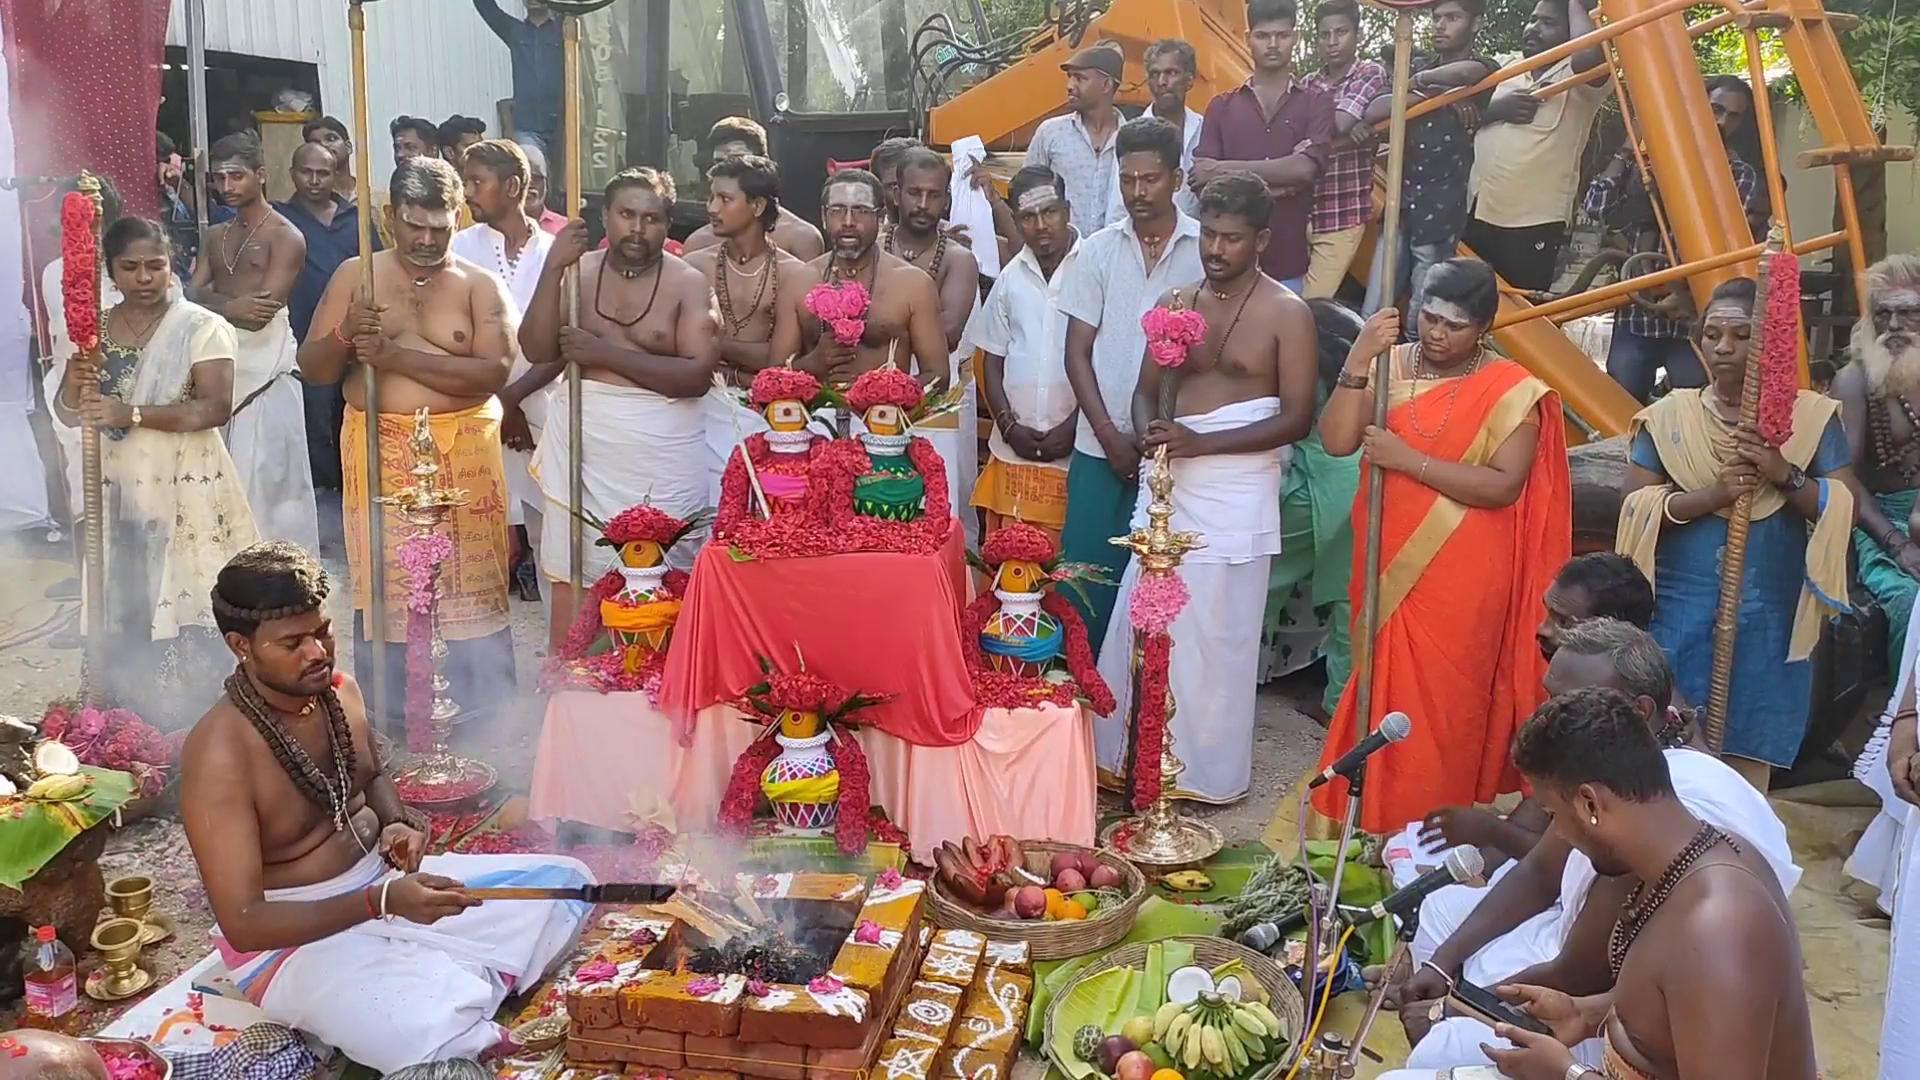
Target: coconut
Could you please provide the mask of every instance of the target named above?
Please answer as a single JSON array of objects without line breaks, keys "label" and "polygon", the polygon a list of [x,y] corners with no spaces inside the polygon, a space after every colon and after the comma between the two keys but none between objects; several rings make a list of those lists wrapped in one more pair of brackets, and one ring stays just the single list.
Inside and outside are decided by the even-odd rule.
[{"label": "coconut", "polygon": [[41,776],[73,775],[79,773],[81,766],[80,761],[71,749],[58,741],[47,740],[40,743],[34,751],[33,762],[36,773]]},{"label": "coconut", "polygon": [[1191,966],[1177,969],[1168,977],[1167,1000],[1184,1006],[1191,1005],[1203,994],[1214,991],[1214,982],[1210,973],[1205,968]]}]

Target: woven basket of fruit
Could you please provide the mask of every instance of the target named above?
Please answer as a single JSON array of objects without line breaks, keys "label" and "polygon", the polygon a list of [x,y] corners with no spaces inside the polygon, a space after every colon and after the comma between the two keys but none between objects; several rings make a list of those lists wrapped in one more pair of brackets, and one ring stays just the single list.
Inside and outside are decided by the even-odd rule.
[{"label": "woven basket of fruit", "polygon": [[1148,1080],[1169,1070],[1186,1080],[1260,1080],[1287,1063],[1306,1028],[1304,1001],[1281,967],[1266,956],[1221,937],[1178,937],[1118,948],[1088,965],[1051,1001],[1045,1018],[1044,1051],[1057,1070],[1071,1080],[1110,1076],[1120,1080]]},{"label": "woven basket of fruit", "polygon": [[936,868],[930,902],[937,926],[975,931],[992,939],[1027,941],[1034,960],[1053,960],[1085,955],[1111,946],[1126,935],[1147,895],[1145,878],[1137,868],[1109,852],[1049,841],[1020,841],[997,835],[983,842],[968,838],[960,844],[944,843],[935,853]]}]

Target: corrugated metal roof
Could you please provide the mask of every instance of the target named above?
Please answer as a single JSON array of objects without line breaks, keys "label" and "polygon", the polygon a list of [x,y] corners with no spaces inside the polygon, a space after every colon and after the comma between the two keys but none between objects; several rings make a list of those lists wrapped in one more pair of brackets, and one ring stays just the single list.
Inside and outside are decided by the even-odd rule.
[{"label": "corrugated metal roof", "polygon": [[[471,0],[393,0],[366,6],[370,119],[376,179],[384,178],[393,167],[386,124],[403,113],[440,121],[456,113],[482,117],[493,134],[499,131],[498,102],[512,95],[508,52],[477,15]],[[351,59],[346,0],[207,0],[207,49],[317,65],[323,111],[352,123]],[[171,45],[185,45],[184,0],[174,0],[167,41]],[[507,11],[517,14],[522,10],[517,0],[503,0]]]}]

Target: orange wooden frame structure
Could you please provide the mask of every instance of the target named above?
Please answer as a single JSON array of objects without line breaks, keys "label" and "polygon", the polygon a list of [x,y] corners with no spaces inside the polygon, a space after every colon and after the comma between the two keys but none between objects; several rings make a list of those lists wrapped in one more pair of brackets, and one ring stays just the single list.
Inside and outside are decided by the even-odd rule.
[{"label": "orange wooden frame structure", "polygon": [[[1515,63],[1477,84],[1416,104],[1408,115],[1418,116],[1554,63],[1596,43],[1607,45],[1616,86],[1622,86],[1640,164],[1675,213],[1665,223],[1674,265],[1666,270],[1536,306],[1506,289],[1494,332],[1501,349],[1547,380],[1586,427],[1603,436],[1623,433],[1638,404],[1560,332],[1556,323],[1626,304],[1632,292],[1685,278],[1699,297],[1732,277],[1753,275],[1762,246],[1754,242],[1718,137],[1691,45],[1692,39],[1723,26],[1738,26],[1746,38],[1750,83],[1764,86],[1759,30],[1777,30],[1823,145],[1797,158],[1799,167],[1832,166],[1842,229],[1795,242],[1768,95],[1756,93],[1754,118],[1772,210],[1796,255],[1844,246],[1856,276],[1867,264],[1850,174],[1854,165],[1912,160],[1913,148],[1881,146],[1837,38],[1851,17],[1830,15],[1814,0],[1600,0],[1604,22],[1593,33]],[[1194,45],[1200,69],[1190,101],[1195,108],[1244,81],[1250,71],[1244,5],[1236,0],[1118,0],[1091,21],[1081,41],[1115,40],[1129,58],[1121,101],[1144,104],[1143,50],[1154,40],[1177,37]],[[1020,147],[1040,121],[1062,110],[1060,63],[1075,51],[1073,43],[1041,35],[1026,58],[930,111],[928,141],[942,145],[972,133],[996,147]],[[1724,9],[1712,18],[1689,24],[1684,13],[1705,3]],[[1584,80],[1566,79],[1533,92],[1542,97],[1564,92]]]}]

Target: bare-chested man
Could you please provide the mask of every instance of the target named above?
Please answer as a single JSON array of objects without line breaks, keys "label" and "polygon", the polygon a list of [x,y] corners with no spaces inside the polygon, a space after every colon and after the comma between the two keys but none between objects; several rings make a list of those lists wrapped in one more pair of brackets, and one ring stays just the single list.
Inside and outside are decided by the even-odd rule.
[{"label": "bare-chested man", "polygon": [[[769,151],[767,133],[761,125],[749,118],[736,116],[721,118],[710,130],[707,145],[711,159],[717,164],[731,158],[750,156],[766,159]],[[778,207],[776,222],[769,235],[772,243],[803,262],[814,260],[825,252],[825,244],[819,229],[784,207]],[[725,238],[711,222],[693,233],[683,244],[683,253],[690,254],[720,245]]]},{"label": "bare-chested man", "polygon": [[871,297],[859,341],[842,343],[832,332],[823,333],[819,319],[806,312],[792,327],[777,327],[769,355],[800,357],[796,364],[842,389],[860,374],[893,360],[900,369],[914,371],[936,392],[947,384],[950,373],[946,336],[941,324],[939,296],[932,280],[924,271],[882,250],[878,243],[884,196],[879,180],[863,170],[843,170],[829,179],[823,192],[823,218],[833,247],[810,265],[816,279],[832,284],[857,281]]},{"label": "bare-chested man", "polygon": [[335,637],[325,610],[328,577],[310,553],[288,543],[263,543],[240,552],[220,572],[212,597],[215,619],[238,663],[223,696],[194,728],[181,753],[182,817],[217,923],[216,942],[235,981],[269,1018],[336,1046],[354,1061],[384,1074],[420,1062],[477,1056],[501,1046],[505,1033],[491,1018],[511,989],[529,985],[566,952],[586,915],[585,904],[515,901],[484,906],[458,889],[464,885],[560,887],[590,881],[585,868],[572,860],[537,856],[426,856],[426,836],[402,802],[375,750],[359,684],[334,671]]},{"label": "bare-chested man", "polygon": [[1887,613],[1892,674],[1898,679],[1920,571],[1920,536],[1914,535],[1913,515],[1920,490],[1920,255],[1893,255],[1868,268],[1862,316],[1853,333],[1851,347],[1858,361],[1843,368],[1833,382],[1833,393],[1840,401],[1860,490],[1855,493],[1858,521],[1854,537],[1860,578]]},{"label": "bare-chested man", "polygon": [[[589,253],[585,222],[574,221],[556,237],[519,340],[530,361],[551,378],[571,362],[582,368],[582,513],[603,522],[643,500],[676,517],[687,518],[711,505],[704,397],[711,388],[720,353],[713,292],[704,273],[663,250],[676,193],[670,176],[644,166],[621,172],[606,187],[604,213],[607,248]],[[535,454],[533,474],[554,511],[543,515],[540,567],[553,585],[549,640],[555,648],[564,642],[580,603],[569,585],[574,558],[580,559],[582,582],[593,582],[614,564],[615,556],[590,525],[583,529],[583,551],[571,552],[570,469],[568,391],[564,382],[553,391],[549,421]],[[564,271],[578,265],[580,326],[566,326],[561,301]],[[675,549],[682,559],[691,559],[703,537]]]},{"label": "bare-chested man", "polygon": [[[777,323],[798,321],[804,297],[815,281],[807,264],[773,243],[783,211],[779,204],[779,176],[775,163],[756,154],[721,157],[709,171],[708,224],[719,243],[687,252],[685,262],[704,273],[713,287],[719,314],[719,368],[729,387],[745,389],[759,370],[787,359],[768,354]],[[709,459],[709,497],[717,506],[721,482],[729,456],[745,437],[767,430],[762,413],[743,404],[734,393],[715,388],[704,401]]]},{"label": "bare-chested man", "polygon": [[[466,489],[469,500],[442,526],[455,545],[438,583],[441,630],[451,649],[447,670],[454,699],[473,710],[510,699],[515,679],[507,600],[506,482],[501,450],[501,407],[494,395],[506,384],[517,328],[511,299],[499,277],[450,253],[451,238],[464,203],[460,179],[451,165],[427,154],[402,162],[392,175],[385,214],[396,243],[373,256],[373,304],[360,297],[361,260],[343,262],[323,297],[298,357],[308,381],[344,381],[347,406],[342,430],[343,512],[356,615],[356,672],[365,674],[372,654],[364,621],[372,602],[369,583],[367,423],[362,363],[377,372],[382,496],[408,486],[415,412],[424,409],[439,453],[443,482]],[[385,640],[388,644],[387,723],[398,719],[404,698],[406,583],[395,554],[403,529],[387,528],[382,546],[385,571]]]},{"label": "bare-chested man", "polygon": [[[1173,462],[1175,525],[1203,533],[1208,546],[1188,556],[1179,573],[1193,596],[1171,631],[1177,639],[1207,642],[1203,649],[1176,650],[1170,675],[1172,691],[1186,706],[1173,719],[1175,738],[1190,750],[1181,794],[1214,804],[1235,801],[1249,793],[1260,638],[1270,560],[1281,548],[1280,495],[1292,443],[1308,435],[1312,424],[1318,353],[1316,325],[1306,303],[1260,270],[1260,256],[1269,241],[1270,192],[1267,184],[1248,173],[1230,172],[1218,177],[1201,192],[1200,249],[1205,284],[1177,286],[1162,295],[1155,306],[1191,307],[1206,317],[1207,339],[1188,351],[1171,374],[1153,354],[1150,340],[1131,403],[1133,424],[1149,457],[1163,446]],[[1095,726],[1101,765],[1117,776],[1124,772],[1128,709],[1124,703]],[[1132,629],[1125,621],[1111,622],[1100,655],[1104,672],[1126,687]],[[1121,607],[1139,578],[1138,559],[1132,559],[1121,581]],[[1163,382],[1173,379],[1174,407],[1162,412]],[[1144,526],[1146,493],[1143,484],[1134,526]]]},{"label": "bare-chested man", "polygon": [[[1570,987],[1574,995],[1525,984],[1498,990],[1552,1029],[1552,1037],[1498,1025],[1494,1032],[1517,1049],[1487,1048],[1501,1075],[1516,1080],[1813,1080],[1818,1075],[1799,943],[1792,912],[1773,869],[1763,855],[1692,814],[1676,794],[1659,741],[1626,695],[1614,689],[1575,690],[1545,702],[1515,737],[1514,762],[1555,820],[1551,830],[1588,856],[1602,875],[1632,875],[1644,884],[1623,906],[1590,987]],[[1577,1067],[1570,1048],[1598,1032],[1604,1040],[1604,1068]]]},{"label": "bare-chested man", "polygon": [[233,411],[224,432],[261,535],[318,548],[317,510],[305,438],[305,397],[295,373],[297,346],[286,305],[305,267],[307,242],[299,228],[273,208],[265,194],[265,170],[260,143],[250,132],[225,137],[214,144],[209,155],[211,179],[224,204],[237,212],[233,220],[211,227],[188,289],[188,298],[224,316],[237,330],[238,348],[234,366]]}]

